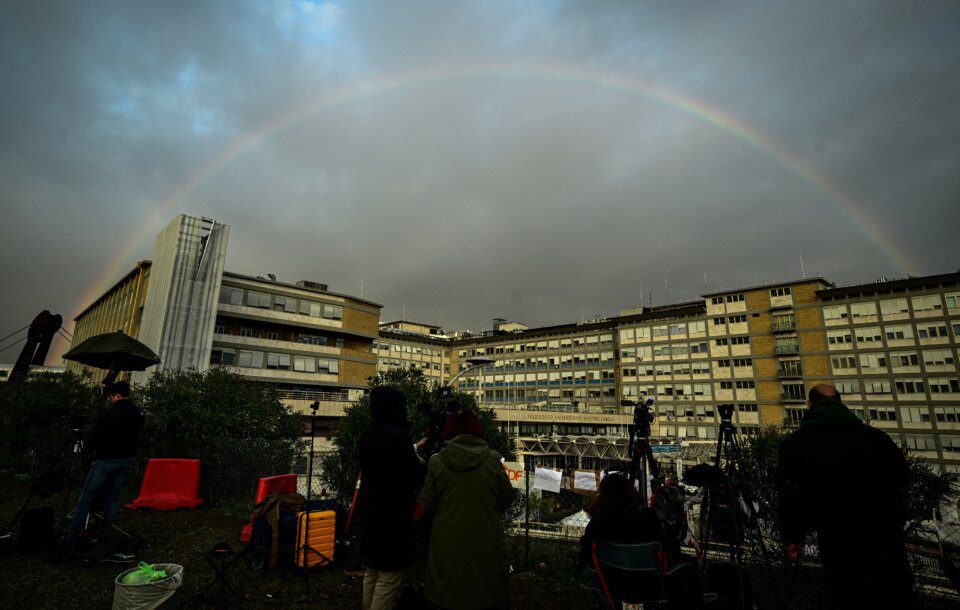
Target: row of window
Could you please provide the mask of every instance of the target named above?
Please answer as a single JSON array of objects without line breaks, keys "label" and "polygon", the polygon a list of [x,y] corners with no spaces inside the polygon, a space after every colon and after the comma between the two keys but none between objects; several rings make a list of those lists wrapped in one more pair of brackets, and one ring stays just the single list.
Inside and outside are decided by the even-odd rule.
[{"label": "row of window", "polygon": [[855,321],[859,319],[877,317],[878,311],[884,316],[902,316],[910,313],[911,307],[914,313],[942,312],[945,306],[948,310],[960,309],[960,292],[944,294],[942,299],[940,294],[916,296],[908,298],[900,298],[883,300],[879,301],[879,307],[875,301],[827,306],[823,307],[823,313],[825,321],[830,322],[851,319]]},{"label": "row of window", "polygon": [[740,302],[744,302],[745,298],[744,294],[736,294],[732,295],[720,296],[710,298],[713,305],[720,305],[724,303],[725,300],[728,303]]},{"label": "row of window", "polygon": [[863,393],[868,394],[891,394],[894,388],[898,394],[925,394],[928,389],[931,394],[945,394],[960,393],[960,380],[953,378],[929,377],[925,379],[899,379],[892,382],[885,380],[836,380],[834,384],[838,391],[846,395]]},{"label": "row of window", "polygon": [[247,368],[263,368],[279,370],[291,370],[309,373],[338,374],[339,370],[339,361],[331,360],[302,355],[221,348],[213,348],[211,354],[210,365],[233,366]]},{"label": "row of window", "polygon": [[613,334],[602,334],[583,337],[578,337],[517,344],[489,346],[465,349],[459,351],[459,357],[464,358],[479,355],[496,355],[523,352],[543,351],[550,349],[565,349],[591,345],[608,344],[613,343]]},{"label": "row of window", "polygon": [[856,355],[852,354],[844,354],[831,356],[831,366],[835,372],[843,370],[856,370],[858,363],[862,369],[871,368],[885,368],[889,365],[895,367],[918,367],[922,361],[926,367],[941,366],[956,366],[956,359],[953,350],[947,349],[931,350],[893,352],[875,352]]},{"label": "row of window", "polygon": [[241,305],[290,313],[298,313],[312,317],[336,320],[341,320],[343,316],[343,306],[334,305],[268,293],[223,286],[220,293],[219,302],[224,304]]},{"label": "row of window", "polygon": [[425,347],[403,344],[393,344],[381,342],[374,342],[374,350],[388,351],[392,350],[396,352],[416,354],[439,357],[444,353],[441,350]]},{"label": "row of window", "polygon": [[[855,337],[858,345],[870,346],[871,344],[882,346],[884,337],[888,342],[897,341],[909,341],[915,338],[924,339],[949,337],[949,331],[947,323],[926,323],[891,325],[881,327],[877,326],[854,328],[852,331],[848,329],[830,330],[826,332],[828,344],[833,345],[852,344]],[[952,323],[954,337],[960,337],[960,322]]]}]

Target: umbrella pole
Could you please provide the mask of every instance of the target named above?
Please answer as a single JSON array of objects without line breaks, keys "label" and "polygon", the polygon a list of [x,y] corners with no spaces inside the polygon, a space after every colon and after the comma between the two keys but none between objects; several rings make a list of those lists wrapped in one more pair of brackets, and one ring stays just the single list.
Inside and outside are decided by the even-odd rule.
[{"label": "umbrella pole", "polygon": [[118,363],[114,361],[101,383],[105,387],[113,384],[117,377],[120,371],[118,369]]}]

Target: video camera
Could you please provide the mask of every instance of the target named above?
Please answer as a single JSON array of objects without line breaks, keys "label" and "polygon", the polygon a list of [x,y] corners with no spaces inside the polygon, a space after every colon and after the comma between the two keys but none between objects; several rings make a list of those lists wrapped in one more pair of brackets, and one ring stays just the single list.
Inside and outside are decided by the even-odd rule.
[{"label": "video camera", "polygon": [[428,440],[427,446],[423,452],[425,458],[439,452],[442,447],[443,439],[443,432],[446,425],[447,416],[460,410],[462,405],[453,398],[454,392],[451,386],[444,385],[438,388],[437,395],[439,405],[435,408],[430,402],[420,402],[416,410],[426,417],[426,424],[424,434]]},{"label": "video camera", "polygon": [[638,437],[643,438],[649,437],[651,432],[651,424],[655,419],[655,414],[651,408],[654,402],[654,398],[650,397],[643,400],[635,402],[627,400],[621,401],[623,406],[634,406],[632,427]]}]

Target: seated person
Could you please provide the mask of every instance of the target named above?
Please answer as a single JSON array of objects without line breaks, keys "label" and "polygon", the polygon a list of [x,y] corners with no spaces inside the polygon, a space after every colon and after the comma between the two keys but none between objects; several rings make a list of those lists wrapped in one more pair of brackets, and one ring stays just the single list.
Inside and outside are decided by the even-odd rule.
[{"label": "seated person", "polygon": [[[666,581],[667,598],[679,608],[696,607],[700,597],[697,572],[692,564],[683,557],[675,540],[668,540],[654,509],[646,508],[638,491],[628,478],[618,472],[606,476],[601,482],[597,499],[586,511],[592,517],[580,541],[580,560],[593,568],[592,546],[595,541],[600,540],[622,544],[639,544],[658,541],[667,556],[667,562],[671,572]],[[629,601],[640,601],[656,599],[660,596],[659,580],[605,570],[608,584],[613,591],[617,591]],[[674,572],[681,563],[684,567]]]}]

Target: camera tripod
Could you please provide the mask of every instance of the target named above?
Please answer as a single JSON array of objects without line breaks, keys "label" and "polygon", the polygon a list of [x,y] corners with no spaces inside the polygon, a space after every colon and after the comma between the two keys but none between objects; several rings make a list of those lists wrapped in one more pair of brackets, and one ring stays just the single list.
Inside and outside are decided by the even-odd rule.
[{"label": "camera tripod", "polygon": [[659,464],[654,457],[649,440],[651,430],[650,425],[654,418],[650,408],[653,402],[652,397],[644,402],[633,403],[625,400],[624,404],[634,406],[634,422],[628,426],[629,437],[628,452],[631,458],[628,474],[631,483],[639,481],[639,489],[644,506],[649,505],[648,488],[647,489],[649,476],[660,478]]},{"label": "camera tripod", "polygon": [[739,440],[732,422],[733,405],[718,405],[721,420],[713,463],[715,475],[704,487],[700,518],[700,547],[703,551],[705,564],[711,535],[716,535],[718,543],[727,545],[731,562],[737,566],[739,604],[735,607],[746,608],[747,602],[745,592],[742,566],[743,558],[743,544],[746,539],[745,531],[748,526],[754,531],[757,548],[752,555],[759,555],[769,577],[771,573],[769,558],[757,514],[758,508],[747,478]]}]

